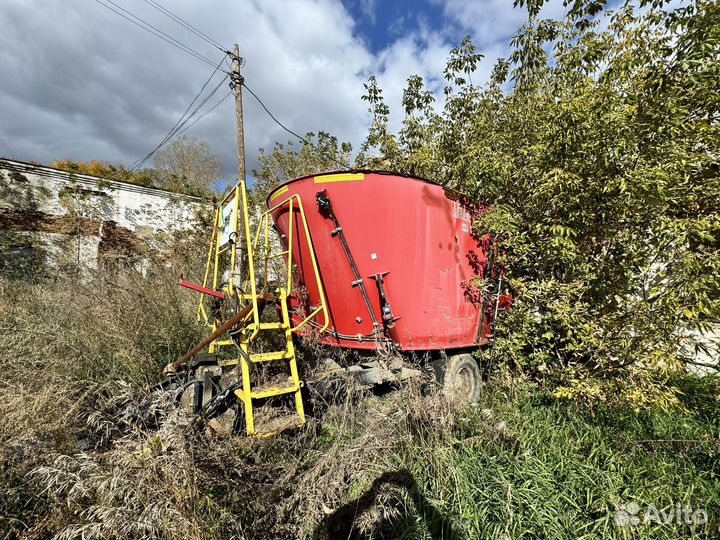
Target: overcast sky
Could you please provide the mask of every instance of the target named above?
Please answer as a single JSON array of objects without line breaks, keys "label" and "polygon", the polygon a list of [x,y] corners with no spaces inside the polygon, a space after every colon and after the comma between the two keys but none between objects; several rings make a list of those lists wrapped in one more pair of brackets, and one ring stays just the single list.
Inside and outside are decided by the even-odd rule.
[{"label": "overcast sky", "polygon": [[[512,7],[512,0],[157,0],[166,7],[229,49],[236,41],[246,62],[243,71],[247,84],[282,122],[298,133],[325,130],[359,147],[370,121],[366,103],[360,100],[367,77],[377,75],[396,124],[401,118],[401,94],[408,76],[419,73],[440,96],[444,66],[449,51],[468,33],[486,58],[474,83],[486,79],[497,57],[507,55],[507,44],[527,15],[524,9]],[[48,163],[56,159],[87,160],[96,159],[132,165],[160,142],[213,71],[211,66],[183,52],[125,20],[93,0],[1,0],[0,15],[0,156]],[[216,109],[185,133],[206,141],[222,161],[228,179],[236,175],[234,100],[228,98]],[[292,138],[278,127],[249,95],[244,96],[248,170],[256,165],[258,148]],[[223,54],[142,0],[112,0],[217,63]],[[543,10],[546,16],[562,16],[561,2],[555,0]],[[212,105],[230,91],[224,84],[207,106]],[[220,83],[220,72],[208,88]]]}]

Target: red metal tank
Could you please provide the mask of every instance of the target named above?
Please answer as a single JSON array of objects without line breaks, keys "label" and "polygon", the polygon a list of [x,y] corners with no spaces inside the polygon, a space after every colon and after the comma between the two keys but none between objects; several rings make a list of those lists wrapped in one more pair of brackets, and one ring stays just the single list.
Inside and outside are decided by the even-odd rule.
[{"label": "red metal tank", "polygon": [[[303,205],[329,309],[329,328],[321,337],[322,343],[357,349],[375,349],[379,340],[392,340],[398,348],[408,351],[467,348],[478,344],[481,305],[470,282],[475,275],[481,275],[486,264],[485,244],[472,232],[470,209],[456,192],[422,179],[381,172],[334,172],[295,179],[275,189],[267,198],[272,217],[286,243],[290,217],[289,204],[281,204],[293,195],[298,195]],[[293,258],[298,270],[297,281],[306,291],[302,298],[295,296],[295,306],[306,313],[321,304],[305,235],[293,233]],[[302,219],[294,205],[295,231],[302,231]],[[483,340],[490,327],[487,315],[483,320]],[[358,283],[351,258],[363,283]]]}]

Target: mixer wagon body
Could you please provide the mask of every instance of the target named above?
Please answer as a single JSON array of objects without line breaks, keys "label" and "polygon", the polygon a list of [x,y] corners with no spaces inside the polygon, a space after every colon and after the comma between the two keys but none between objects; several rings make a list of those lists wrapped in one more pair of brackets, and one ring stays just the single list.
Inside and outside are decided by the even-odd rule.
[{"label": "mixer wagon body", "polygon": [[[313,323],[316,328],[328,321],[328,329],[319,336],[322,343],[353,349],[376,350],[378,340],[392,341],[397,348],[408,351],[448,350],[469,348],[484,342],[490,329],[490,316],[481,317],[481,303],[471,284],[473,277],[483,274],[486,264],[486,243],[472,231],[472,210],[456,192],[423,179],[382,172],[323,173],[296,179],[275,189],[268,197],[268,205],[285,247],[291,241],[297,288],[290,300],[297,321],[323,301],[313,271],[311,251],[313,247],[326,300],[328,320],[324,322],[322,313]],[[287,236],[291,219],[295,231],[303,230],[302,218],[296,204],[291,214],[288,200],[294,195],[301,199],[312,245],[308,245],[306,234],[294,234],[290,241]],[[318,194],[329,202],[324,205],[318,203]],[[483,332],[477,332],[482,320]]]}]

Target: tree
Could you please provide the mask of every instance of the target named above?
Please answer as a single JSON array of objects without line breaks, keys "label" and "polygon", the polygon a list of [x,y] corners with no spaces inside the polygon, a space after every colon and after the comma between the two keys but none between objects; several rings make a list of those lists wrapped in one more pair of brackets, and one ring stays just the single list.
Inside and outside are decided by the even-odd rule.
[{"label": "tree", "polygon": [[517,298],[513,309],[498,329],[495,350],[518,373],[534,375],[554,384],[558,396],[588,399],[627,398],[639,406],[651,402],[676,404],[674,389],[664,383],[670,373],[684,369],[688,330],[703,330],[720,319],[720,4],[701,0],[673,11],[664,11],[662,2],[622,5],[616,12],[601,11],[603,3],[576,1],[564,21],[538,19],[538,1],[529,3],[530,18],[513,39],[511,58],[498,61],[487,86],[473,85],[469,77],[481,59],[468,39],[451,52],[446,71],[445,106],[437,112],[419,77],[410,78],[405,94],[406,119],[398,135],[387,130],[388,112],[372,79],[366,97],[375,116],[363,159],[388,162],[396,169],[440,180],[490,207],[477,222],[478,230],[494,234]]},{"label": "tree", "polygon": [[252,171],[255,180],[252,187],[251,196],[254,204],[265,207],[267,195],[277,186],[294,178],[343,168],[343,164],[349,163],[352,147],[350,143],[339,143],[337,138],[325,132],[319,132],[317,136],[313,133],[307,133],[305,139],[299,147],[290,140],[284,145],[276,142],[271,152],[266,152],[264,148],[260,148],[258,157],[260,168]]},{"label": "tree", "polygon": [[158,172],[151,168],[147,168],[136,171],[129,171],[121,164],[116,164],[95,160],[84,162],[76,162],[66,159],[53,161],[50,166],[62,170],[75,174],[84,174],[110,180],[129,183],[149,187],[159,187],[160,181],[160,176]]},{"label": "tree", "polygon": [[210,196],[214,190],[213,183],[224,173],[218,158],[210,152],[209,145],[197,139],[182,136],[175,139],[168,145],[157,152],[155,159],[155,166],[160,174],[160,187],[171,190],[198,196]]}]

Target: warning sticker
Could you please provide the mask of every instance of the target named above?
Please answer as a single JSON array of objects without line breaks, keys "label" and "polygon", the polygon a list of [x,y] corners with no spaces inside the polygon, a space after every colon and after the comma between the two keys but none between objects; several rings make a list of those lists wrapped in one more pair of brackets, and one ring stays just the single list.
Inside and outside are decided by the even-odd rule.
[{"label": "warning sticker", "polygon": [[452,201],[452,209],[453,217],[460,220],[470,222],[471,218],[470,212],[466,209],[457,201]]},{"label": "warning sticker", "polygon": [[318,176],[314,178],[314,183],[318,184],[323,183],[348,182],[355,181],[362,181],[365,179],[365,175],[361,173],[339,173],[341,174],[324,175]]},{"label": "warning sticker", "polygon": [[287,187],[289,186],[283,186],[273,193],[270,197],[270,201],[272,201],[281,195],[287,192],[289,188]]},{"label": "warning sticker", "polygon": [[235,231],[236,211],[236,202],[234,198],[229,201],[227,205],[223,206],[221,212],[222,226],[220,230],[220,245],[223,246],[227,244],[231,239],[231,234]]}]

